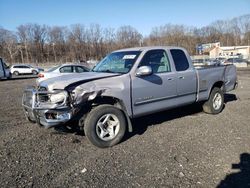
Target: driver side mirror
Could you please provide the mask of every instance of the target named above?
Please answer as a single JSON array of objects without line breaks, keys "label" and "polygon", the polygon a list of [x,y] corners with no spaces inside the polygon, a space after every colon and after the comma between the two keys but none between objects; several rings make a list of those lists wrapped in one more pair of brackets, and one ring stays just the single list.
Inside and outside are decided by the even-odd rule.
[{"label": "driver side mirror", "polygon": [[149,66],[142,66],[138,68],[136,72],[136,76],[147,76],[152,74],[152,72],[153,72],[151,67]]}]

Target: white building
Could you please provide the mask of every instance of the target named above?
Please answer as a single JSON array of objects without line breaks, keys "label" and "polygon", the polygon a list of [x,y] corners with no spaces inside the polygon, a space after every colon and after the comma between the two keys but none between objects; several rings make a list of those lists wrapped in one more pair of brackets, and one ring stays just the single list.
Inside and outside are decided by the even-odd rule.
[{"label": "white building", "polygon": [[208,50],[208,54],[210,58],[219,58],[219,57],[228,59],[229,58],[237,58],[250,59],[250,46],[226,46],[222,47],[220,46],[216,46],[218,47],[214,47]]}]

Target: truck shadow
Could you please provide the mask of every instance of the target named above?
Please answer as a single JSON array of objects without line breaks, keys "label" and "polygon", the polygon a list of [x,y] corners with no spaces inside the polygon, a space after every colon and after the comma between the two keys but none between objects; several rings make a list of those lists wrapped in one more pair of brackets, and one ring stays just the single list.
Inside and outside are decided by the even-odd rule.
[{"label": "truck shadow", "polygon": [[237,96],[234,94],[233,94],[228,93],[224,94],[224,99],[225,103],[226,103],[238,100]]},{"label": "truck shadow", "polygon": [[217,187],[218,188],[235,188],[233,187],[245,188],[250,187],[250,154],[248,153],[242,153],[240,156],[240,162],[237,164],[232,164],[232,169],[239,169],[240,171],[238,172],[229,174],[221,181]]},{"label": "truck shadow", "polygon": [[[136,135],[141,135],[145,133],[148,128],[149,127],[179,118],[192,115],[192,116],[197,115],[202,112],[203,114],[202,104],[198,103],[196,104],[192,104],[187,106],[181,107],[174,109],[152,114],[138,118],[132,120],[133,132],[129,133],[126,134],[124,140],[122,141],[125,141],[130,138]],[[226,94],[224,95],[225,103],[228,103],[237,100],[237,98],[235,94]]]},{"label": "truck shadow", "polygon": [[136,135],[141,135],[145,133],[148,128],[148,127],[163,123],[164,122],[170,121],[179,118],[184,117],[190,115],[196,115],[201,112],[202,112],[202,106],[199,104],[193,104],[187,106],[181,107],[174,109],[160,112],[153,114],[152,114],[138,118],[132,120],[133,132],[129,133],[127,133],[124,139],[124,141]]}]

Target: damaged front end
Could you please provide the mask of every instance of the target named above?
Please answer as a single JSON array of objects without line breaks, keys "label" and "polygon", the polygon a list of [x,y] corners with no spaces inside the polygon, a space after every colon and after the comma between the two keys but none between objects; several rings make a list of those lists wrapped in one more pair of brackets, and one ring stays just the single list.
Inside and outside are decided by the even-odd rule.
[{"label": "damaged front end", "polygon": [[46,89],[45,88],[41,88],[37,89],[34,87],[30,87],[26,89],[25,90],[23,96],[22,103],[27,119],[30,121],[38,123],[43,126],[47,128],[53,127],[60,124],[64,123],[70,120],[73,114],[72,113],[72,109],[69,104],[69,95],[66,91],[62,90],[56,90],[52,92],[46,91]]},{"label": "damaged front end", "polygon": [[89,88],[88,91],[79,87],[74,88],[74,89],[69,91],[63,90],[59,90],[47,91],[47,89],[43,87],[36,88],[34,87],[28,87],[24,92],[22,101],[22,105],[24,109],[25,115],[28,120],[32,122],[38,123],[46,128],[54,127],[65,123],[72,119],[84,106],[84,104],[88,104],[88,102],[94,100],[98,96],[102,94],[104,90],[100,89],[96,91],[94,88]]}]

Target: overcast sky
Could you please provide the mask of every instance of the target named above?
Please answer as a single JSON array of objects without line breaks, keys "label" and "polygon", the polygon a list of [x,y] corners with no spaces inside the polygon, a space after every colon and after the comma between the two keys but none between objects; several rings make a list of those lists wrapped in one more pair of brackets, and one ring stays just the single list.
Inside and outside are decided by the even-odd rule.
[{"label": "overcast sky", "polygon": [[16,30],[16,27],[21,24],[30,23],[46,24],[52,26],[69,26],[78,23],[83,24],[87,26],[92,23],[100,24],[103,27],[108,27],[117,28],[123,25],[131,25],[144,35],[148,35],[150,32],[152,27],[163,25],[168,23],[177,24],[182,24],[190,26],[202,27],[207,25],[214,21],[222,19],[229,19],[246,14],[250,14],[250,0],[165,0],[0,0],[0,26],[10,30]]}]

